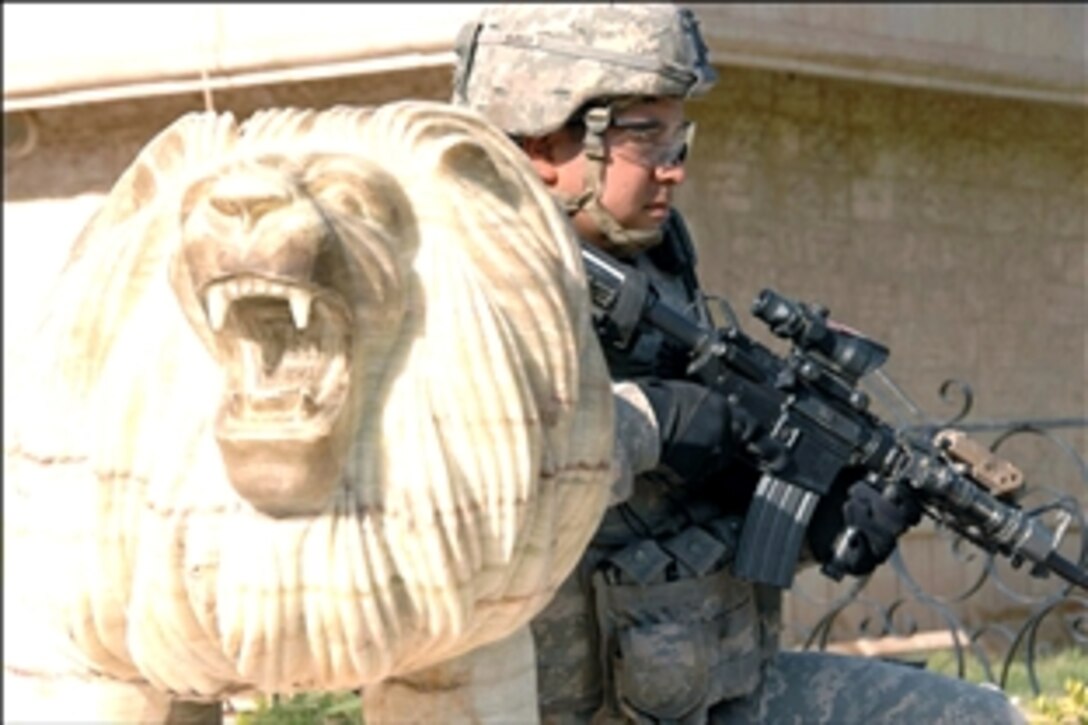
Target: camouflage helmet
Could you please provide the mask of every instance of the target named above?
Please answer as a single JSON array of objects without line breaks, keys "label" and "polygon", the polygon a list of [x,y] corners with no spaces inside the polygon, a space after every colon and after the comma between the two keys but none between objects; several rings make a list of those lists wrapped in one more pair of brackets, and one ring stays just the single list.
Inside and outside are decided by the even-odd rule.
[{"label": "camouflage helmet", "polygon": [[457,38],[453,102],[476,110],[512,136],[539,136],[558,129],[589,100],[606,97],[667,96],[685,98],[705,92],[717,79],[692,11],[669,4],[511,4],[487,7],[476,21],[465,24]]}]

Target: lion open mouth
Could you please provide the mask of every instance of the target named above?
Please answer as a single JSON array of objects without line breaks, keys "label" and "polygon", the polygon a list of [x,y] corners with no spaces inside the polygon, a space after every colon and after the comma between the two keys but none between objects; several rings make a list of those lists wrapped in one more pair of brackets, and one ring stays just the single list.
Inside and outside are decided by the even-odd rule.
[{"label": "lion open mouth", "polygon": [[349,384],[350,316],[346,303],[335,293],[256,276],[234,276],[208,283],[202,295],[208,323],[214,334],[226,371],[226,389],[217,420],[217,436],[235,439],[297,440],[326,435],[346,402]]}]

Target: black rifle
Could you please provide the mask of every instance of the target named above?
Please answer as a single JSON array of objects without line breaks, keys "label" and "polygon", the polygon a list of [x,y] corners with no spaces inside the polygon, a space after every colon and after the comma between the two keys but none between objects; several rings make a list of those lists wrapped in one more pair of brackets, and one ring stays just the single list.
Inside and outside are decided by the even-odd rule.
[{"label": "black rifle", "polygon": [[[732,427],[742,452],[761,474],[741,532],[733,573],[738,577],[779,587],[791,585],[805,534],[816,505],[845,471],[856,471],[885,497],[913,496],[926,514],[988,551],[1035,563],[1034,574],[1052,571],[1070,583],[1088,589],[1088,571],[1057,552],[1064,524],[1057,535],[1020,509],[1011,498],[1024,481],[1021,472],[956,431],[942,431],[932,439],[892,428],[869,410],[869,398],[857,385],[861,377],[881,367],[889,355],[886,346],[830,322],[826,310],[788,299],[768,289],[756,298],[751,311],[777,336],[792,342],[789,356],[781,357],[742,332],[736,324],[717,329],[700,324],[660,301],[641,271],[620,264],[599,250],[583,245],[582,253],[598,323],[611,339],[626,345],[644,324],[657,328],[690,352],[689,376],[727,397],[733,418]],[[837,539],[822,572],[838,581],[847,571],[859,532],[848,527]]]}]

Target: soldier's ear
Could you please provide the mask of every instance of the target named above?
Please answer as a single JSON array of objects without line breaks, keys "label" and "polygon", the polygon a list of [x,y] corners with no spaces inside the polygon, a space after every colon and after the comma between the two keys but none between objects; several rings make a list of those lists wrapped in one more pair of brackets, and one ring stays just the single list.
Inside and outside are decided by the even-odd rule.
[{"label": "soldier's ear", "polygon": [[522,149],[528,157],[533,167],[546,186],[553,187],[558,181],[558,174],[556,162],[556,146],[554,136],[550,134],[542,137],[529,137],[519,140]]}]

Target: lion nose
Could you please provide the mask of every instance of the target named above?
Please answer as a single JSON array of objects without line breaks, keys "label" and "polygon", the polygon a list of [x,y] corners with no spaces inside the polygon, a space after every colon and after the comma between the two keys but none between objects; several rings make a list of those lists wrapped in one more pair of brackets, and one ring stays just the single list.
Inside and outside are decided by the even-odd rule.
[{"label": "lion nose", "polygon": [[250,230],[264,216],[290,204],[292,200],[291,190],[277,179],[248,175],[224,176],[217,181],[211,193],[209,202],[212,208],[222,215],[230,218]]}]

